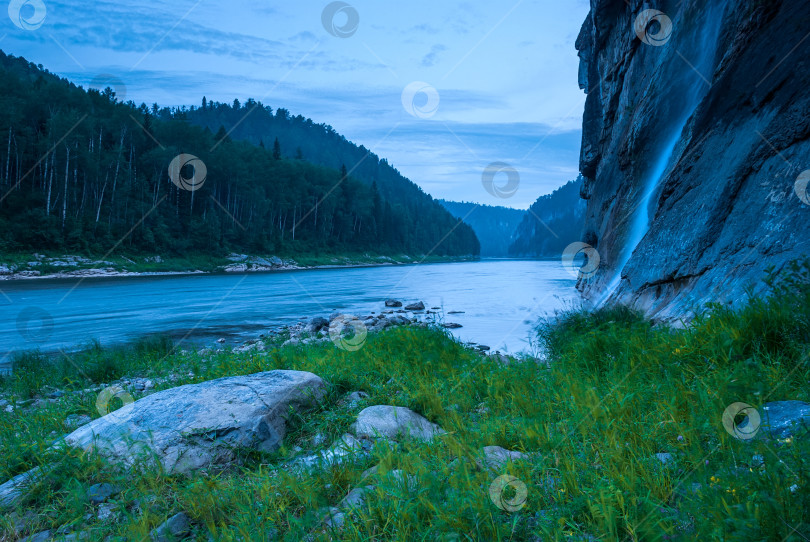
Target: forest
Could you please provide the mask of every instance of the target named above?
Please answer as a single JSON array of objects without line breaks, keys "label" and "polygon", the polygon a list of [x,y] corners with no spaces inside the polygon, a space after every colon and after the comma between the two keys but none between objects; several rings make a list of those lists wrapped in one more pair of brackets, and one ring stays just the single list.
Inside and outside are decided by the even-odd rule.
[{"label": "forest", "polygon": [[580,190],[582,183],[581,178],[563,185],[550,194],[540,197],[530,208],[517,228],[514,241],[509,248],[509,255],[519,257],[560,257],[569,244],[581,241],[586,207],[586,201],[580,198]]},{"label": "forest", "polygon": [[481,244],[481,257],[487,258],[501,258],[509,256],[508,250],[516,238],[516,230],[526,215],[526,211],[504,207],[479,204],[468,202],[459,202],[440,200],[438,202],[454,216],[462,219],[472,227]]},{"label": "forest", "polygon": [[[300,151],[297,157],[282,153],[280,142],[265,146],[231,137],[222,124],[216,131],[192,122],[199,108],[147,106],[119,100],[111,87],[103,91],[84,89],[21,58],[0,53],[0,252],[62,251],[92,255],[112,253],[182,255],[193,253],[222,255],[232,251],[285,255],[358,252],[424,254],[443,256],[478,255],[479,243],[471,228],[456,219],[406,178],[382,174],[370,180],[358,178],[358,160],[365,171],[394,169],[360,146],[361,156],[345,156],[346,161],[316,164]],[[250,107],[269,109],[251,100],[243,106],[237,101],[227,109],[244,115]],[[196,182],[191,189],[176,177]],[[176,163],[173,182],[169,165]]]}]

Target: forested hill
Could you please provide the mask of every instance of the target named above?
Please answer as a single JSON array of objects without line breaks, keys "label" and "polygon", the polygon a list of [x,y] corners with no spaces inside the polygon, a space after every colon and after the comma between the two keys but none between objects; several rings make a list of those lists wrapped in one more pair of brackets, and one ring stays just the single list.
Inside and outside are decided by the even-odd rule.
[{"label": "forested hill", "polygon": [[300,115],[293,116],[287,109],[280,107],[276,109],[248,98],[244,104],[237,100],[230,104],[210,102],[204,98],[199,106],[190,108],[185,114],[190,122],[208,129],[215,133],[226,131],[231,139],[248,141],[275,151],[285,158],[302,159],[317,165],[337,169],[345,165],[353,177],[369,185],[376,182],[382,197],[405,204],[414,214],[418,214],[420,222],[437,220],[444,226],[450,217],[434,199],[388,163],[361,145],[356,145],[334,130],[331,126],[317,123]]},{"label": "forested hill", "polygon": [[540,197],[531,207],[516,231],[516,238],[509,250],[510,255],[522,257],[560,257],[569,244],[581,241],[586,205],[585,201],[580,198],[581,179],[570,182],[556,190],[551,194]]},{"label": "forested hill", "polygon": [[461,219],[472,227],[481,244],[481,256],[495,258],[508,256],[509,247],[516,240],[516,230],[526,214],[526,210],[519,210],[498,206],[481,205],[473,203],[438,200],[440,204],[444,207],[454,216]]},{"label": "forested hill", "polygon": [[[87,91],[24,60],[0,53],[0,252],[61,250],[95,254],[111,252],[176,254],[241,252],[284,255],[359,252],[458,255],[478,254],[479,244],[471,228],[460,223],[414,185],[394,190],[389,176],[381,175],[377,184],[359,181],[357,174],[280,155],[269,148],[221,137],[188,121],[193,112],[119,102],[112,91]],[[172,162],[174,182],[169,177]]]}]

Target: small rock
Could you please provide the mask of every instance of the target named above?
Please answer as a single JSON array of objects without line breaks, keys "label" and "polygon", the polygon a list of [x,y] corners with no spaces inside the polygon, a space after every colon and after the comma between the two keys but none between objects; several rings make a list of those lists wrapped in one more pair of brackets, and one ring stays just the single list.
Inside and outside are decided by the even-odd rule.
[{"label": "small rock", "polygon": [[356,391],[349,394],[344,398],[343,403],[346,406],[350,408],[354,408],[362,402],[369,398],[369,393],[362,391]]},{"label": "small rock", "polygon": [[766,403],[763,407],[763,414],[761,418],[761,428],[768,437],[775,439],[785,439],[791,437],[805,435],[810,429],[810,403],[793,400]]},{"label": "small rock", "polygon": [[482,449],[482,458],[476,460],[476,463],[480,469],[488,469],[494,471],[501,471],[509,461],[514,462],[528,457],[524,453],[516,451],[511,451],[498,446],[487,446]]},{"label": "small rock", "polygon": [[456,323],[444,323],[440,326],[446,329],[458,329],[464,327],[460,324]]},{"label": "small rock", "polygon": [[20,542],[45,542],[53,539],[53,534],[51,530],[47,530],[29,536],[22,539]]},{"label": "small rock", "polygon": [[189,536],[191,528],[191,519],[185,513],[181,512],[168,519],[162,524],[153,530],[150,534],[150,539],[154,542],[171,542],[177,540],[181,540]]},{"label": "small rock", "polygon": [[99,505],[98,510],[96,516],[99,521],[107,521],[112,519],[116,517],[115,510],[116,506],[112,503],[103,503]]},{"label": "small rock", "polygon": [[405,310],[410,311],[420,311],[425,310],[425,306],[423,302],[419,301],[420,302],[410,304],[405,306]]},{"label": "small rock", "polygon": [[319,514],[323,517],[320,522],[322,527],[329,529],[338,530],[342,529],[345,523],[345,514],[335,507],[330,507],[321,510]]},{"label": "small rock", "polygon": [[667,465],[672,462],[674,462],[674,457],[669,453],[656,453],[655,456],[660,462],[663,465]]},{"label": "small rock", "polygon": [[432,440],[435,436],[447,433],[437,425],[432,423],[422,416],[404,407],[400,407],[384,405],[379,405],[365,408],[358,414],[357,421],[353,426],[356,435],[360,438],[374,439],[380,438],[396,440],[403,436],[409,436],[418,440],[427,441]]},{"label": "small rock", "polygon": [[91,503],[97,505],[106,502],[111,497],[120,493],[121,489],[111,483],[102,483],[98,484],[95,484],[89,487],[87,491],[87,496]]},{"label": "small rock", "polygon": [[337,506],[340,510],[345,511],[362,508],[364,506],[365,502],[366,493],[374,490],[374,486],[366,486],[352,489],[347,496],[343,498]]},{"label": "small rock", "polygon": [[311,333],[316,333],[322,329],[329,327],[329,320],[322,317],[314,317],[310,322],[307,329]]},{"label": "small rock", "polygon": [[462,311],[450,311],[446,314],[451,315],[459,314],[463,314],[466,312]]},{"label": "small rock", "polygon": [[394,299],[389,299],[385,301],[385,306],[388,308],[397,308],[402,307],[402,302],[399,301]]},{"label": "small rock", "polygon": [[222,344],[226,342],[226,340],[225,338],[221,338],[216,341],[216,342],[220,344]]}]

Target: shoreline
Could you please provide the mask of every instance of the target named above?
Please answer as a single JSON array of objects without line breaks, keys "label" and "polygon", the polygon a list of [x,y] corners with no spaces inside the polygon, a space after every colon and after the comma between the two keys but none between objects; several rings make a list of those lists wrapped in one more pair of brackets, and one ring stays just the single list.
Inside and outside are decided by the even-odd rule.
[{"label": "shoreline", "polygon": [[429,259],[409,258],[411,261],[399,261],[384,256],[391,261],[340,263],[329,263],[310,265],[302,265],[292,260],[285,260],[281,263],[271,265],[257,264],[250,260],[264,260],[264,258],[250,258],[246,261],[223,266],[211,270],[195,269],[176,271],[131,271],[124,269],[115,269],[110,267],[73,269],[69,271],[53,272],[43,274],[38,271],[27,269],[22,271],[7,273],[2,272],[9,269],[10,264],[0,264],[0,282],[52,281],[50,280],[117,278],[183,276],[206,275],[227,275],[254,274],[316,270],[366,268],[444,263],[461,263],[482,261],[479,257],[436,257]]}]

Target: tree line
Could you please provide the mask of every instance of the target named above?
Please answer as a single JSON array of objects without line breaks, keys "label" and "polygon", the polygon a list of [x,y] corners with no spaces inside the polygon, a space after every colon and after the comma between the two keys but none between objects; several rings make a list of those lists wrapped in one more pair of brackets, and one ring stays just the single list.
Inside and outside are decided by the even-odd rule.
[{"label": "tree line", "polygon": [[[112,90],[85,90],[21,58],[0,53],[0,230],[0,251],[62,251],[94,253],[224,254],[231,251],[286,255],[325,252],[360,252],[459,255],[478,254],[478,241],[471,229],[453,218],[439,216],[430,206],[410,198],[399,199],[386,180],[363,182],[345,167],[328,167],[283,154],[280,143],[258,145],[229,137],[223,125],[216,131],[192,123],[188,109],[122,103]],[[190,191],[170,181],[168,165],[180,154],[196,155],[204,164],[208,174],[197,190]],[[192,178],[193,170],[185,167],[182,176]]]}]

